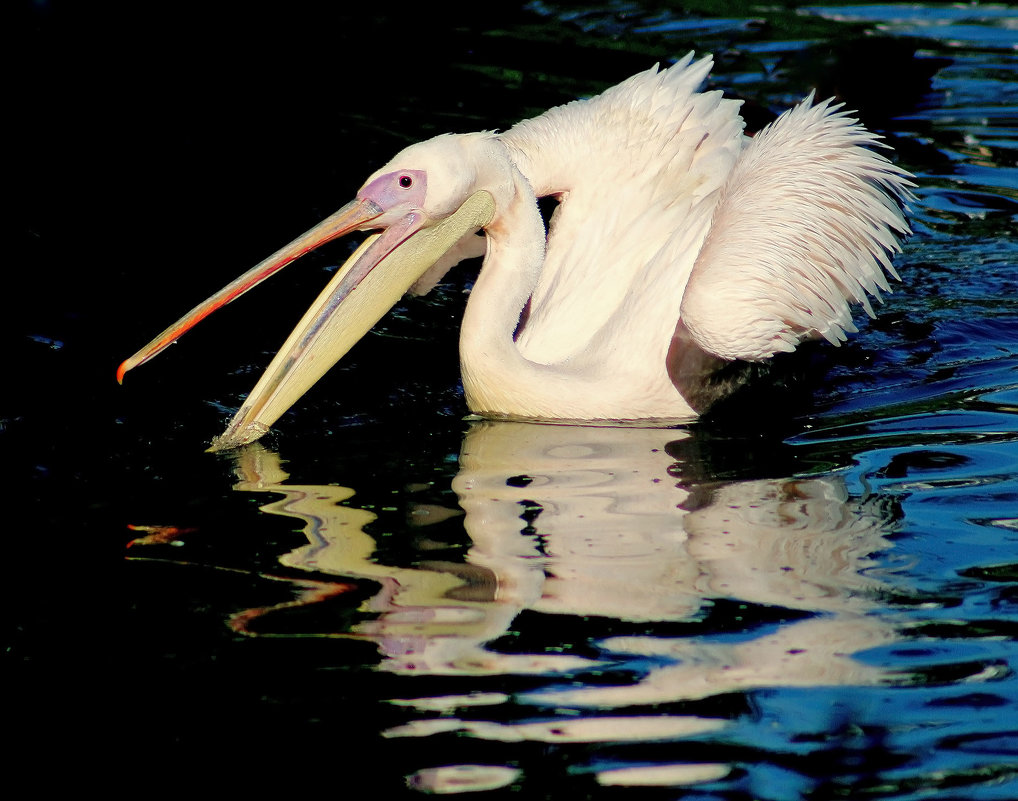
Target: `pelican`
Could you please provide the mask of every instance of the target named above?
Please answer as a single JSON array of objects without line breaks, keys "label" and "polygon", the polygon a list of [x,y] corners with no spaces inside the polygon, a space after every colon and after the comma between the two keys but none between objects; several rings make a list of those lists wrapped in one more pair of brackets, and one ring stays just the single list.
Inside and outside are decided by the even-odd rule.
[{"label": "pelican", "polygon": [[[731,389],[723,368],[734,362],[759,362],[818,337],[838,345],[853,330],[851,303],[874,315],[869,299],[889,290],[888,276],[899,279],[890,261],[910,231],[903,214],[911,198],[912,176],[872,149],[887,146],[830,100],[815,104],[812,93],[753,137],[745,135],[739,102],[701,88],[714,63],[691,53],[668,69],[653,67],[594,97],[559,106],[500,133],[445,134],[407,148],[367,179],[354,200],[206,300],[120,366],[117,378],[159,353],[200,320],[310,250],[352,231],[372,231],[307,312],[213,448],[233,448],[258,438],[408,291],[425,292],[461,259],[485,256],[460,327],[460,355],[464,393],[469,409],[482,416],[567,421],[689,421]],[[559,200],[546,230],[537,200],[546,196]]]}]

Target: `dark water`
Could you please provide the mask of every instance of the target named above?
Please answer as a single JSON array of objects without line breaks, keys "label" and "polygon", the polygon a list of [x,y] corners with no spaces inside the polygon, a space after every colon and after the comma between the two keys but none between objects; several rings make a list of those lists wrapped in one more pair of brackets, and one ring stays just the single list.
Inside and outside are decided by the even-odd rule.
[{"label": "dark water", "polygon": [[[29,46],[14,89],[16,241],[7,269],[8,370],[0,417],[7,508],[5,714],[16,757],[41,786],[263,788],[381,797],[475,791],[488,797],[758,799],[835,798],[1007,799],[1018,797],[1018,84],[1018,12],[1002,5],[723,6],[625,3],[409,12],[182,12],[178,6],[27,5],[16,29]],[[750,123],[757,126],[813,88],[842,95],[919,179],[913,236],[897,265],[904,283],[844,347],[805,348],[709,419],[676,431],[571,428],[464,422],[455,346],[468,269],[428,297],[403,303],[255,449],[219,458],[202,453],[349,246],[327,248],[201,328],[116,388],[115,365],[185,309],[349,199],[363,178],[404,144],[444,130],[495,129],[693,50],[715,53],[714,85],[745,98]]]}]

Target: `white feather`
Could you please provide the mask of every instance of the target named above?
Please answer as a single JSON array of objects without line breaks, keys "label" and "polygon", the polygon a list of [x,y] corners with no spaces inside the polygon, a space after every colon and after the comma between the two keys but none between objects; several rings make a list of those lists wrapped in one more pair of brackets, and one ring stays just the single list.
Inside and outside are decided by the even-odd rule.
[{"label": "white feather", "polygon": [[911,233],[898,204],[909,202],[911,184],[906,173],[869,148],[879,141],[829,100],[813,106],[812,95],[758,134],[748,145],[727,179],[707,238],[699,254],[682,301],[681,316],[687,329],[704,350],[725,359],[763,360],[781,351],[791,351],[804,338],[820,336],[837,345],[854,329],[849,302],[861,303],[869,315],[874,314],[866,294],[880,298],[880,291],[890,291],[884,272],[898,279],[889,257],[900,249],[899,237]]}]

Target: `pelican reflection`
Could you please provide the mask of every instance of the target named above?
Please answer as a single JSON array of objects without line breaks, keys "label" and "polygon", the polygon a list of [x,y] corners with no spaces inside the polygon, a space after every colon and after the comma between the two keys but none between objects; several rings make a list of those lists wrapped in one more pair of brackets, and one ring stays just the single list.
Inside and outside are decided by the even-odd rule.
[{"label": "pelican reflection", "polygon": [[[358,507],[352,488],[289,483],[276,454],[256,444],[237,453],[238,490],[282,495],[262,509],[301,520],[308,543],[280,557],[291,568],[379,587],[360,607],[358,621],[332,635],[370,640],[381,653],[380,669],[400,674],[460,676],[454,693],[392,700],[415,711],[383,733],[386,737],[427,737],[452,733],[498,743],[520,742],[633,744],[709,737],[729,721],[692,714],[662,714],[661,704],[774,686],[874,685],[887,676],[852,655],[898,638],[892,622],[879,611],[893,510],[888,499],[854,497],[838,474],[736,481],[716,481],[699,457],[697,439],[685,430],[568,426],[488,421],[473,423],[463,439],[458,471],[452,482],[460,509],[418,508],[410,516],[417,521],[459,519],[468,541],[462,560],[440,560],[426,547],[381,548],[369,531],[376,514]],[[648,763],[641,756],[595,772],[600,785],[675,786],[719,779],[731,770],[725,762],[670,761]],[[513,782],[519,772],[509,766],[460,765],[427,767],[408,778],[410,785],[431,792],[478,791]],[[542,676],[541,684],[503,691],[470,679],[490,675]],[[718,633],[722,605],[745,610],[745,627],[733,637]],[[329,590],[299,587],[302,603],[314,603]],[[241,631],[264,609],[233,618]],[[515,633],[538,646],[506,648]],[[485,711],[494,705],[513,710],[496,716]]]},{"label": "pelican reflection", "polygon": [[[365,529],[376,518],[373,512],[356,507],[353,490],[332,485],[290,485],[276,453],[255,445],[238,453],[238,490],[283,494],[262,509],[302,520],[309,543],[280,557],[287,566],[343,578],[372,580],[381,587],[362,607],[363,619],[341,635],[374,640],[383,656],[382,669],[400,673],[455,674],[575,674],[640,655],[652,656],[658,666],[639,684],[540,692],[532,699],[551,703],[608,705],[693,697],[750,685],[878,682],[880,673],[852,659],[852,654],[895,637],[887,622],[870,613],[885,582],[878,568],[892,517],[885,500],[853,498],[838,475],[712,483],[699,475],[695,441],[687,431],[643,428],[565,426],[486,421],[473,423],[463,440],[459,469],[453,483],[470,543],[463,562],[436,561],[421,551],[404,564],[387,564],[376,557],[377,543]],[[601,658],[568,653],[576,617],[632,622],[700,621],[720,598],[804,613],[765,636],[742,639],[736,644],[703,643],[699,638],[615,637],[601,641]],[[548,616],[548,649],[534,653],[504,653],[487,645],[507,633],[524,609]]]}]

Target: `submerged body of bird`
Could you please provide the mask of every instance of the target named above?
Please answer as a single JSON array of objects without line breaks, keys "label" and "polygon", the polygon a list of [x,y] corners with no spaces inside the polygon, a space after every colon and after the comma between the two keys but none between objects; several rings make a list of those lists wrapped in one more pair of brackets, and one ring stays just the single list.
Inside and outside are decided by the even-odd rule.
[{"label": "submerged body of bird", "polygon": [[[424,292],[464,257],[485,256],[464,314],[460,345],[464,389],[469,409],[480,414],[551,420],[680,420],[695,417],[727,390],[710,378],[732,361],[762,361],[818,336],[838,344],[853,328],[850,304],[859,303],[872,313],[867,297],[888,289],[885,273],[897,277],[889,261],[909,230],[900,208],[910,199],[911,176],[871,149],[880,140],[828,101],[813,106],[811,96],[751,138],[745,135],[738,102],[699,90],[712,65],[709,57],[694,62],[691,54],[667,70],[650,69],[595,97],[555,108],[506,131],[443,136],[409,147],[369,178],[352,203],[264,261],[187,315],[121,366],[118,377],[158,353],[199,320],[307,251],[352,230],[382,229],[351,257],[302,320],[216,445],[229,448],[258,438],[410,288]],[[537,200],[550,195],[560,200],[546,231]]]}]

